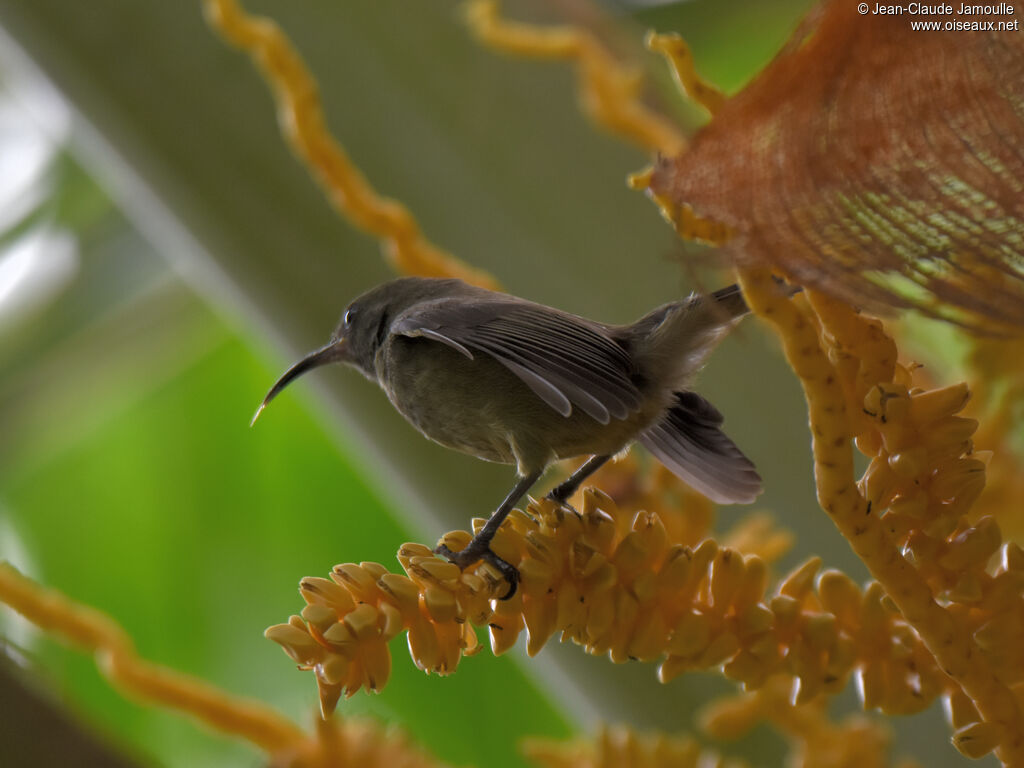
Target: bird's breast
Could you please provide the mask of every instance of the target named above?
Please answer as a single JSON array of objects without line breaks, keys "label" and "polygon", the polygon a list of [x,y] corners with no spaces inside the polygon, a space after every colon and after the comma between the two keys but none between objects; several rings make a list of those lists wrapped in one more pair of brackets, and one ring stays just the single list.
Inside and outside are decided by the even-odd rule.
[{"label": "bird's breast", "polygon": [[425,339],[397,336],[388,340],[377,357],[378,380],[396,409],[425,436],[448,447],[490,461],[505,463],[517,463],[507,435],[506,419],[501,416],[510,401],[508,390],[514,386],[514,376],[493,360],[480,355],[472,360],[442,344]]},{"label": "bird's breast", "polygon": [[540,399],[527,385],[501,363],[480,351],[471,359],[445,345],[428,339],[393,336],[383,344],[376,358],[377,379],[395,407],[425,436],[447,447],[493,462],[516,464],[521,473],[543,469],[553,460],[581,455],[618,453],[658,417],[665,406],[653,397],[627,419],[611,419],[608,424],[601,424],[577,408],[566,418]]}]

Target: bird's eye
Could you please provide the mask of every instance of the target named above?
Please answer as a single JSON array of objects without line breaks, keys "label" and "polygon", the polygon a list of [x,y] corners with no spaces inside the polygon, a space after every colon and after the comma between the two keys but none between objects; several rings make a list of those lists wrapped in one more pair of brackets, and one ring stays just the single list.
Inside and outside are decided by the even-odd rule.
[{"label": "bird's eye", "polygon": [[347,309],[344,314],[343,319],[343,323],[346,327],[350,326],[355,316],[355,311],[352,309]]}]

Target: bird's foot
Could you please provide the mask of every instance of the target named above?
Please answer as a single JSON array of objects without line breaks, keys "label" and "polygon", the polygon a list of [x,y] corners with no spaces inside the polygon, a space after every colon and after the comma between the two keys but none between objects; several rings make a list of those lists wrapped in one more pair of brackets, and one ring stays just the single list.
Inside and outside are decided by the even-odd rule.
[{"label": "bird's foot", "polygon": [[499,599],[504,601],[513,597],[517,590],[519,579],[518,570],[510,563],[496,555],[490,548],[489,542],[474,538],[466,548],[457,552],[450,549],[444,544],[439,545],[434,549],[434,553],[444,557],[463,570],[470,565],[482,560],[496,568],[509,585],[508,591]]},{"label": "bird's foot", "polygon": [[556,494],[555,489],[547,494],[545,498],[555,502],[561,507],[565,508],[571,511],[580,519],[582,519],[582,514],[572,505],[568,502],[567,497],[564,497],[560,494]]}]

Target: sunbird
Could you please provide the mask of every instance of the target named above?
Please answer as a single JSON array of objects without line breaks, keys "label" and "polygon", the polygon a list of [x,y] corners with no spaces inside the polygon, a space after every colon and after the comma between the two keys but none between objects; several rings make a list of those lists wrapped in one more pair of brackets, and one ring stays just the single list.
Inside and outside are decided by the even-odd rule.
[{"label": "sunbird", "polygon": [[519,572],[489,549],[494,535],[511,510],[553,462],[571,457],[590,456],[573,474],[546,495],[564,504],[584,480],[609,460],[638,442],[678,477],[716,503],[752,503],[763,487],[753,464],[722,430],[723,415],[708,401],[688,387],[714,347],[749,310],[736,284],[707,295],[696,294],[655,308],[632,324],[616,325],[597,322],[521,298],[473,286],[457,279],[402,277],[373,288],[349,303],[328,343],[299,360],[272,386],[253,418],[290,382],[316,367],[337,362],[352,365],[382,388],[395,408],[426,437],[445,446],[487,461],[516,465],[517,480],[511,490],[469,545],[457,553],[442,545],[434,550],[462,568],[482,559],[493,564],[510,584],[505,599],[515,594]]}]

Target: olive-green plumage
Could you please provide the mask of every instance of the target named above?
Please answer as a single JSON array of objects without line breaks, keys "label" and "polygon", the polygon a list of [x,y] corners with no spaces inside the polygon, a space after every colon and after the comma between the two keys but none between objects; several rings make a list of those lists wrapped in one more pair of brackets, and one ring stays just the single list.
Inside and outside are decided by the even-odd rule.
[{"label": "olive-green plumage", "polygon": [[592,471],[635,441],[641,441],[663,463],[698,490],[721,503],[750,503],[762,489],[752,464],[720,429],[722,417],[711,404],[687,388],[713,347],[747,310],[737,286],[663,305],[628,326],[603,324],[522,299],[471,286],[461,281],[409,277],[386,282],[352,301],[328,344],[297,363],[271,389],[259,410],[299,374],[332,361],[349,363],[380,385],[396,408],[424,435],[443,445],[488,461],[515,464],[520,480],[467,551],[446,554],[462,566],[484,557],[501,566],[515,589],[515,570],[489,552],[489,540],[510,509],[553,461],[579,455],[594,456],[550,495],[563,502]]}]

